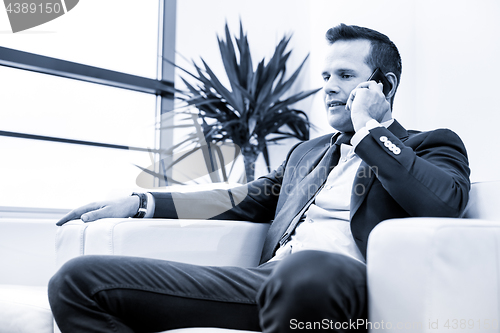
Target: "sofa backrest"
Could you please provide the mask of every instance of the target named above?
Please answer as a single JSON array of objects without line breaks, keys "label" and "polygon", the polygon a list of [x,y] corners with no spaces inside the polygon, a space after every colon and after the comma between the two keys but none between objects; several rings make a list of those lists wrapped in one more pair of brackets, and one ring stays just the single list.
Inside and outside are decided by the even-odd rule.
[{"label": "sofa backrest", "polygon": [[472,183],[469,202],[464,213],[464,218],[470,218],[500,221],[500,181],[489,181],[487,182],[480,182]]}]

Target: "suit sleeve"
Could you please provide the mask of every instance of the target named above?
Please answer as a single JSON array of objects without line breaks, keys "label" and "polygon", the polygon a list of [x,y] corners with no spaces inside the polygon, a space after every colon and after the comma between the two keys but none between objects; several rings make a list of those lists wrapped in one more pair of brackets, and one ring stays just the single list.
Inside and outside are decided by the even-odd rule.
[{"label": "suit sleeve", "polygon": [[239,220],[257,222],[268,222],[274,218],[276,207],[287,162],[290,155],[296,146],[294,146],[289,153],[286,159],[276,170],[265,176],[261,177],[250,183],[233,188],[229,190],[223,189],[185,193],[173,192],[151,192],[155,199],[155,207],[154,218],[208,219]]},{"label": "suit sleeve", "polygon": [[431,216],[458,217],[463,211],[468,201],[470,186],[469,176],[470,172],[466,150],[460,138],[452,131],[443,129],[417,134],[404,142],[401,141],[385,127],[378,127],[371,130],[369,135],[362,139],[356,148],[356,153],[369,165],[384,188],[402,208],[406,210],[410,216]]}]

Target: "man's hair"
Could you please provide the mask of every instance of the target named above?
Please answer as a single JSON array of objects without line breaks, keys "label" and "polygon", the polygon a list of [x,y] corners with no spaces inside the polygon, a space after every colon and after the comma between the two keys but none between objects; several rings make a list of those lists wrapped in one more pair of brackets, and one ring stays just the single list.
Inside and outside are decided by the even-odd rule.
[{"label": "man's hair", "polygon": [[351,25],[341,24],[329,29],[326,34],[326,38],[330,45],[340,40],[355,40],[364,39],[371,42],[371,51],[365,60],[365,61],[373,70],[378,67],[385,74],[392,71],[396,76],[399,84],[402,70],[402,61],[398,50],[395,44],[384,34],[368,28]]}]

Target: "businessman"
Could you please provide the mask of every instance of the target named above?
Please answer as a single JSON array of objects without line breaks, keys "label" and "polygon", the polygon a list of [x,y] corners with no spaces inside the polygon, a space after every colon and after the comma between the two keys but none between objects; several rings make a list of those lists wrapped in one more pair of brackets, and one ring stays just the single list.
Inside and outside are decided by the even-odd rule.
[{"label": "businessman", "polygon": [[[366,331],[366,326],[351,325],[356,319],[367,319],[366,252],[367,240],[371,230],[384,219],[421,216],[459,217],[466,206],[470,187],[468,160],[464,145],[456,134],[446,129],[424,132],[408,131],[392,117],[392,108],[402,71],[400,53],[387,36],[370,29],[342,24],[328,30],[326,37],[329,44],[322,74],[324,82],[324,101],[329,123],[336,131],[331,134],[299,144],[292,148],[282,165],[270,174],[230,191],[231,206],[225,207],[229,192],[220,190],[196,193],[139,193],[116,201],[95,203],[76,209],[63,218],[58,224],[74,219],[90,222],[107,217],[209,218],[266,222],[273,221],[266,238],[260,264],[257,268],[207,267],[151,259],[113,256],[84,256],[69,261],[52,278],[49,285],[49,298],[54,317],[62,332],[154,332],[183,327],[218,327],[270,332],[289,332],[303,329],[334,332]],[[381,77],[370,79],[375,72],[381,72]]]}]

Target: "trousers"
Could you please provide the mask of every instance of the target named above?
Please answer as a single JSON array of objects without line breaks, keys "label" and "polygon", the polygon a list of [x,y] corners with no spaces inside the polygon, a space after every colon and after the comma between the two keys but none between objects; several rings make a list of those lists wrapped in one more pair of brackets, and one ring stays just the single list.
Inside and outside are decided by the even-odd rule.
[{"label": "trousers", "polygon": [[214,327],[269,332],[290,332],[302,329],[318,332],[360,332],[367,331],[362,327],[347,327],[345,323],[367,318],[366,268],[364,264],[343,255],[319,251],[301,251],[279,261],[271,261],[254,268],[201,266],[154,259],[119,256],[83,256],[75,258],[65,263],[49,282],[49,301],[55,319],[62,333],[97,332],[155,332],[186,327]]}]

